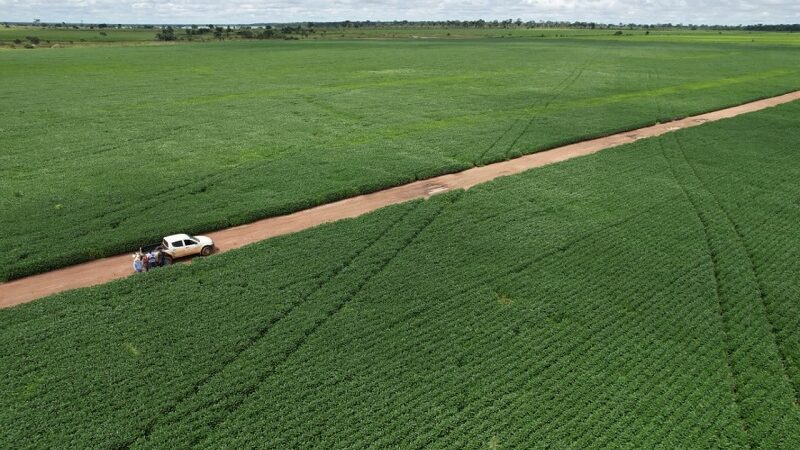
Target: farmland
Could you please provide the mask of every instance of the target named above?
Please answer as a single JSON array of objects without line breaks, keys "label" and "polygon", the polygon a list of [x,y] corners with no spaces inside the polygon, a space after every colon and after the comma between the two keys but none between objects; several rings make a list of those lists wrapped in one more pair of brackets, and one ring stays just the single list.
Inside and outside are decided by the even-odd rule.
[{"label": "farmland", "polygon": [[[440,448],[527,447],[799,448],[800,442],[800,310],[800,211],[798,102],[674,133],[488,183],[464,192],[453,192],[265,242],[208,259],[0,311],[0,364],[8,375],[0,379],[0,447],[143,448],[268,446],[273,448],[432,447]],[[675,114],[674,105],[658,103],[664,114]]]},{"label": "farmland", "polygon": [[28,37],[35,36],[41,40],[40,44],[46,47],[55,44],[111,43],[139,42],[154,41],[156,31],[141,29],[118,29],[114,28],[84,29],[73,30],[68,28],[52,29],[36,27],[21,27],[0,28],[0,43],[12,44],[16,39],[25,42]]},{"label": "farmland", "polygon": [[[444,40],[467,39],[566,39],[655,42],[738,44],[799,46],[800,40],[795,33],[787,32],[690,30],[667,29],[621,29],[622,36],[616,35],[617,29],[539,28],[526,28],[522,27],[502,28],[422,27],[407,26],[401,27],[363,27],[356,28],[318,28],[303,38],[311,40],[364,39],[433,39]],[[112,25],[105,28],[46,28],[27,26],[16,26],[0,29],[0,44],[11,44],[16,38],[25,42],[28,36],[37,36],[46,46],[54,44],[83,46],[97,44],[147,43],[153,41],[159,29],[131,28],[117,29]],[[193,41],[205,41],[216,40],[211,33],[191,35]],[[239,39],[235,29],[224,35],[226,40]],[[186,31],[177,28],[177,38],[188,39]]]},{"label": "farmland", "polygon": [[606,29],[513,28],[508,29],[498,28],[479,29],[469,28],[437,28],[425,27],[391,28],[375,27],[344,30],[328,31],[323,35],[313,36],[319,38],[334,39],[338,38],[357,39],[396,39],[400,38],[423,39],[463,39],[486,38],[502,39],[529,38],[552,40],[557,39],[605,40],[624,42],[655,42],[739,44],[800,45],[800,40],[795,33],[785,32],[733,31],[708,31],[623,29],[621,36],[616,35],[616,30]]},{"label": "farmland", "polygon": [[623,36],[624,40],[584,35],[561,39],[541,39],[520,33],[513,39],[453,39],[339,40],[201,43],[184,45],[16,50],[0,51],[0,134],[4,146],[0,158],[0,280],[6,280],[132,249],[177,230],[197,233],[276,215],[352,195],[605,134],[797,89],[800,58],[791,34],[775,34],[769,39],[746,39],[747,34]]}]

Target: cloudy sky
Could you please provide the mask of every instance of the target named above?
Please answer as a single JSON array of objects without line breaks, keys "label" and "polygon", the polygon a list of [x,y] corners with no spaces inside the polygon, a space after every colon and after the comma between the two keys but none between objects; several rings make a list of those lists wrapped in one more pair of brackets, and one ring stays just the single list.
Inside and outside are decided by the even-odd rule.
[{"label": "cloudy sky", "polygon": [[396,20],[484,19],[567,20],[606,22],[725,24],[778,23],[800,23],[800,0],[694,0],[438,0],[273,0],[269,1],[259,0],[0,0],[0,21],[32,21],[35,17],[47,22],[81,22],[136,23],[233,23],[362,20]]}]

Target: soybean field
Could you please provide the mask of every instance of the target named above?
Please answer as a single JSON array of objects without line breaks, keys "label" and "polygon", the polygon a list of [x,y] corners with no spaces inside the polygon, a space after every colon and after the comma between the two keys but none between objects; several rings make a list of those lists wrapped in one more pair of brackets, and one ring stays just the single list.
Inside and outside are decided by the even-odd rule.
[{"label": "soybean field", "polygon": [[745,34],[599,37],[584,33],[563,39],[537,38],[523,33],[508,39],[385,39],[199,43],[162,46],[120,46],[0,51],[0,137],[3,149],[0,155],[0,280],[8,280],[134,249],[174,232],[201,233],[419,179],[513,157],[567,143],[795,90],[800,72],[800,57],[793,34],[777,34],[745,40]]},{"label": "soybean field", "polygon": [[[0,364],[7,374],[0,379],[0,447],[119,448],[227,447],[316,448],[414,447],[445,448],[797,448],[800,444],[800,308],[800,215],[799,104],[795,103],[662,136],[421,201],[408,203],[194,262],[0,311]],[[654,110],[677,115],[683,106],[650,97]]]}]

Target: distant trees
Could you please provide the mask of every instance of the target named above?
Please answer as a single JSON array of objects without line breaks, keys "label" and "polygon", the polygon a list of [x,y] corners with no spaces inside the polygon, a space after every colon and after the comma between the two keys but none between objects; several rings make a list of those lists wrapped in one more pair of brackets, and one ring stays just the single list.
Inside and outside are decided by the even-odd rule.
[{"label": "distant trees", "polygon": [[760,24],[756,25],[746,26],[743,29],[750,31],[770,31],[793,32],[800,32],[800,24],[780,25],[767,25]]},{"label": "distant trees", "polygon": [[[196,25],[192,25],[183,29],[184,33],[179,36],[175,36],[174,40],[193,40],[193,36],[198,35],[212,34],[215,39],[223,40],[228,39],[283,39],[294,40],[316,33],[312,23],[306,24],[292,25],[285,25],[279,28],[273,27],[272,25],[250,26],[217,26],[210,24],[206,27],[199,27]],[[158,35],[160,40],[171,40],[173,39],[166,39],[161,35],[167,32],[163,31]]]},{"label": "distant trees", "polygon": [[[670,23],[656,24],[649,24],[621,23],[613,24],[594,22],[568,21],[539,21],[531,20],[525,21],[518,19],[511,19],[487,21],[482,19],[474,20],[413,21],[385,21],[379,22],[346,20],[337,22],[315,22],[307,27],[321,30],[365,28],[369,27],[380,28],[469,28],[485,29],[538,28],[548,29],[552,28],[577,29],[633,30],[637,29],[668,30],[672,29],[679,30],[750,31],[769,31],[800,32],[800,24],[774,25],[744,25],[732,26],[718,25],[674,24]],[[295,24],[283,24],[280,26],[299,26]]]},{"label": "distant trees", "polygon": [[316,33],[315,29],[310,26],[314,24],[307,24],[305,25],[288,25],[278,28],[268,25],[259,28],[247,27],[242,27],[235,31],[236,37],[243,39],[274,39],[295,40],[301,37],[307,37],[311,34]]},{"label": "distant trees", "polygon": [[174,30],[172,26],[167,26],[166,28],[162,28],[160,32],[156,34],[156,40],[163,41],[173,41],[177,39]]},{"label": "distant trees", "polygon": [[[389,29],[418,28],[429,28],[452,29],[462,28],[485,29],[513,29],[517,28],[536,29],[559,29],[640,30],[649,30],[754,31],[800,32],[800,24],[712,25],[660,23],[653,24],[617,23],[613,24],[596,22],[527,20],[510,18],[503,20],[462,20],[416,21],[401,20],[395,21],[355,21],[288,23],[263,23],[248,25],[236,25],[216,26],[212,24],[186,26],[182,28],[185,32],[176,37],[177,30],[170,26],[163,27],[155,25],[126,25],[125,28],[136,29],[151,29],[160,30],[161,40],[170,40],[170,35],[178,39],[185,39],[189,36],[208,34],[213,34],[217,39],[228,38],[261,39],[306,36],[317,32],[321,34],[338,29],[379,28]],[[91,24],[78,24],[62,22],[45,23],[35,18],[30,24],[44,28],[86,29],[91,30],[121,29],[124,25],[103,23]],[[8,22],[0,22],[0,26],[8,28],[12,25]]]}]

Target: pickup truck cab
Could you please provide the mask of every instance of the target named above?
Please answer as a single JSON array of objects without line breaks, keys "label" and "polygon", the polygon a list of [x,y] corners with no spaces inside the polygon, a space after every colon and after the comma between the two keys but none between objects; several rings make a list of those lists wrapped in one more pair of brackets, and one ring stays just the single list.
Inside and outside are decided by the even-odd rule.
[{"label": "pickup truck cab", "polygon": [[211,238],[204,236],[190,236],[186,234],[177,234],[164,237],[159,249],[173,259],[176,259],[199,254],[203,256],[207,256],[211,254],[213,250],[213,242]]}]

